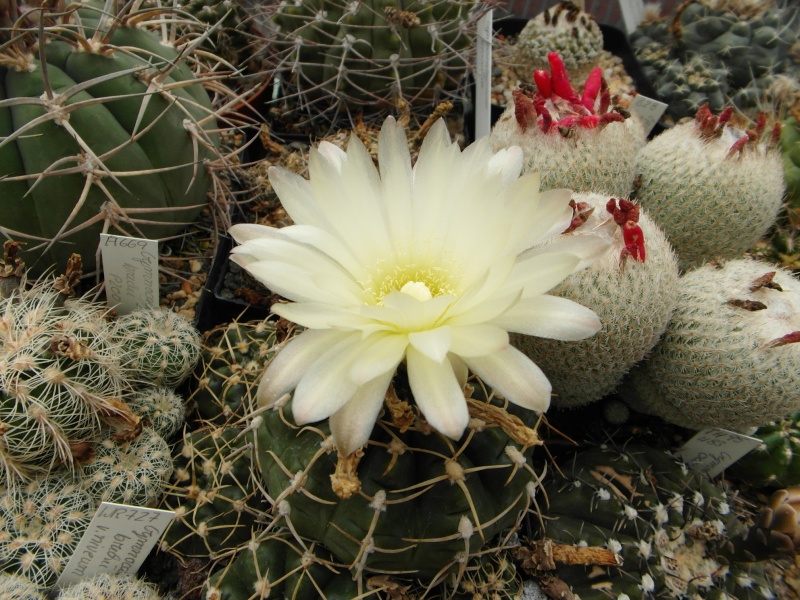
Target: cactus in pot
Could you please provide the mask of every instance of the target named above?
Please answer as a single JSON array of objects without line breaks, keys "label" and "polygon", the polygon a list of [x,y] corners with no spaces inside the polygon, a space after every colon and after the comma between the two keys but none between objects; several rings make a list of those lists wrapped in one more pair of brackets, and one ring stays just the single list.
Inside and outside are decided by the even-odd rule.
[{"label": "cactus in pot", "polygon": [[4,44],[0,57],[0,192],[5,202],[0,227],[3,236],[26,244],[22,254],[34,273],[40,274],[54,264],[61,270],[72,252],[83,255],[87,272],[95,271],[99,232],[154,238],[173,236],[201,212],[213,177],[206,166],[218,157],[219,135],[210,96],[186,63],[195,46],[175,48],[141,25],[152,18],[158,19],[158,11],[127,9],[120,13],[118,2],[89,0],[50,12],[45,4],[22,15],[9,14],[17,26],[0,30]]}]

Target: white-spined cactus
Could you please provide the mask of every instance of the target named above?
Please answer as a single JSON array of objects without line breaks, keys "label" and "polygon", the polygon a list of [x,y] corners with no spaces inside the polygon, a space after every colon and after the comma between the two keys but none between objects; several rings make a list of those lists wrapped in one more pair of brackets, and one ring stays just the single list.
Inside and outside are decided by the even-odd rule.
[{"label": "white-spined cactus", "polygon": [[766,135],[763,117],[751,130],[744,131],[730,125],[732,111],[728,109],[717,117],[705,107],[701,107],[694,121],[678,125],[662,133],[647,144],[637,156],[637,196],[642,206],[664,231],[678,255],[681,268],[685,270],[716,259],[738,258],[762,237],[775,221],[783,199],[785,188],[781,155],[776,149],[778,130]]},{"label": "white-spined cactus", "polygon": [[612,249],[604,258],[587,268],[572,275],[553,290],[552,294],[568,298],[592,309],[600,318],[603,328],[589,339],[570,342],[516,335],[512,342],[540,366],[552,384],[555,395],[553,405],[562,407],[583,405],[599,399],[613,391],[633,365],[644,357],[664,332],[677,302],[678,267],[676,258],[664,235],[653,221],[633,203],[599,194],[573,194],[575,216],[567,236],[581,235],[587,232],[605,231],[612,241]]},{"label": "white-spined cactus", "polygon": [[748,431],[800,409],[800,318],[800,282],[790,272],[760,261],[750,260],[732,260],[721,266],[709,264],[684,274],[679,281],[678,306],[668,329],[647,360],[635,368],[625,389],[625,398],[635,410],[654,414],[678,425],[694,429],[717,427]]}]

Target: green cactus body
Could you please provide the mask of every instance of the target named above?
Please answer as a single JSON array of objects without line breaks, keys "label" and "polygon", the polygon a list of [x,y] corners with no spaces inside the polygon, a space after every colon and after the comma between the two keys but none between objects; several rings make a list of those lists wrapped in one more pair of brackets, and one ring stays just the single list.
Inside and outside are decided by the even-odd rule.
[{"label": "green cactus body", "polygon": [[780,146],[782,151],[783,161],[784,175],[787,187],[787,199],[791,210],[795,211],[796,214],[800,214],[800,126],[796,117],[793,116],[786,119],[781,130]]},{"label": "green cactus body", "polygon": [[[558,565],[554,574],[569,586],[579,600],[707,598],[746,600],[774,598],[763,567],[753,556],[742,561],[736,549],[742,547],[748,526],[735,515],[724,491],[716,486],[701,472],[692,470],[664,450],[628,442],[620,448],[603,445],[582,450],[561,460],[560,467],[545,484],[544,490],[551,501],[540,522],[542,537],[555,543],[603,548],[618,554],[620,566],[596,567]],[[758,544],[750,540],[748,544],[756,551]]]},{"label": "green cactus body", "polygon": [[776,219],[782,203],[785,188],[781,158],[771,142],[760,142],[761,132],[737,130],[711,114],[703,107],[694,121],[680,124],[662,133],[648,143],[637,155],[636,166],[638,188],[636,194],[643,208],[663,230],[678,256],[681,269],[685,270],[716,259],[738,258],[763,236]]},{"label": "green cactus body", "polygon": [[127,373],[127,379],[149,385],[176,387],[189,376],[199,359],[200,353],[200,335],[193,325],[184,317],[175,312],[158,309],[140,309],[118,318],[115,322],[113,336],[122,349],[120,360]]},{"label": "green cactus body", "polygon": [[748,431],[800,410],[797,390],[800,383],[800,344],[796,343],[800,329],[800,283],[790,272],[760,261],[734,260],[721,265],[707,265],[684,274],[679,281],[678,305],[667,331],[646,360],[633,369],[625,394],[632,408],[657,415],[672,423],[693,429],[717,427]]},{"label": "green cactus body", "polygon": [[185,433],[182,446],[174,458],[175,468],[171,482],[162,501],[162,508],[176,511],[176,516],[165,533],[160,547],[181,557],[213,558],[248,542],[258,522],[270,521],[265,518],[269,507],[254,478],[252,459],[252,435],[232,426],[222,427],[212,426]]},{"label": "green cactus body", "polygon": [[221,326],[206,334],[202,348],[201,358],[194,373],[192,393],[187,400],[196,404],[197,411],[202,419],[221,424],[233,419],[245,417],[255,406],[254,391],[266,364],[274,353],[274,346],[279,342],[274,321],[255,321],[251,322],[235,322]]},{"label": "green cactus body", "polygon": [[[359,576],[367,572],[391,572],[430,581],[456,571],[470,556],[487,550],[497,534],[516,525],[521,512],[528,507],[536,476],[532,468],[532,445],[538,442],[535,432],[508,414],[498,400],[469,400],[473,418],[464,437],[456,443],[435,432],[415,414],[413,406],[397,400],[378,423],[367,446],[338,462],[326,421],[302,428],[292,423],[290,402],[262,414],[263,420],[257,431],[257,455],[266,490],[275,500],[277,513],[285,524],[300,536],[319,541]],[[505,423],[520,442],[515,442],[499,423]]]},{"label": "green cactus body", "polygon": [[[55,264],[62,270],[71,253],[81,254],[86,271],[95,270],[99,232],[107,231],[143,237],[160,238],[176,234],[202,210],[211,180],[204,163],[215,158],[218,139],[210,98],[176,51],[167,46],[154,34],[123,21],[112,23],[110,16],[99,17],[103,4],[87,2],[69,18],[58,18],[59,26],[45,28],[45,69],[36,51],[8,44],[0,63],[0,135],[5,139],[0,151],[0,195],[5,199],[0,228],[5,237],[28,243],[21,255],[37,275]],[[100,34],[94,43],[79,44],[82,33],[90,38],[96,31]],[[39,27],[34,24],[29,34],[35,39]]]},{"label": "green cactus body", "polygon": [[109,435],[94,447],[94,457],[81,467],[83,488],[98,502],[104,501],[137,506],[155,506],[161,498],[166,484],[173,470],[173,463],[169,447],[165,440],[150,427],[145,427],[139,436],[129,441],[118,441]]},{"label": "green cactus body", "polygon": [[800,485],[800,411],[792,415],[765,425],[757,429],[753,436],[762,440],[762,444],[729,467],[727,472],[748,484],[761,487],[790,487]]},{"label": "green cactus body", "polygon": [[136,420],[131,410],[119,400],[123,389],[122,373],[118,360],[118,348],[111,339],[109,326],[103,321],[96,307],[83,302],[65,302],[60,293],[49,287],[53,283],[45,281],[28,292],[19,292],[0,302],[0,420],[3,426],[0,435],[0,469],[7,478],[27,478],[48,472],[61,464],[73,465],[75,452],[80,452],[80,447],[99,438],[103,421],[108,419],[133,426]]},{"label": "green cactus body", "polygon": [[547,54],[554,51],[560,54],[571,77],[577,81],[583,81],[593,67],[597,64],[603,49],[603,37],[599,26],[592,16],[578,7],[574,2],[561,2],[539,14],[528,22],[519,34],[512,48],[512,57],[515,72],[522,81],[533,82],[533,70],[547,69],[548,63]]},{"label": "green cactus body", "polygon": [[88,599],[97,600],[161,600],[162,596],[158,592],[155,586],[130,576],[122,576],[103,573],[77,583],[62,590],[58,596],[58,600],[84,600]]},{"label": "green cactus body", "polygon": [[360,595],[357,585],[348,571],[336,563],[325,549],[311,543],[302,545],[283,534],[266,536],[252,541],[223,568],[209,578],[203,596],[208,600],[238,600],[244,598],[255,600],[269,599],[302,600],[347,600],[376,597],[376,593]]},{"label": "green cactus body", "polygon": [[613,391],[633,365],[649,352],[664,332],[677,302],[678,267],[676,258],[664,235],[643,210],[637,221],[644,235],[646,257],[642,262],[626,254],[622,229],[607,210],[608,196],[597,194],[574,194],[576,215],[589,214],[578,227],[564,236],[581,235],[585,232],[605,231],[613,243],[609,253],[589,267],[572,275],[552,290],[550,294],[571,299],[593,310],[600,318],[602,329],[592,337],[579,341],[560,341],[516,334],[512,338],[512,344],[524,352],[542,369],[553,386],[553,405],[561,407],[579,406],[598,400]]},{"label": "green cactus body", "polygon": [[176,434],[184,424],[186,408],[183,398],[170,388],[164,387],[149,387],[138,390],[127,397],[126,401],[131,410],[153,429],[158,435],[167,440]]},{"label": "green cactus body", "polygon": [[712,111],[718,112],[723,110],[728,103],[729,85],[727,79],[727,70],[722,67],[715,67],[701,56],[692,56],[687,61],[672,60],[663,65],[654,79],[654,86],[658,97],[668,101],[667,113],[676,121],[688,117],[693,117],[701,106],[706,102]]},{"label": "green cactus body", "polygon": [[47,477],[34,480],[26,484],[13,485],[7,488],[0,488],[0,571],[22,575],[30,580],[42,591],[52,587],[74,552],[94,513],[96,505],[92,498],[67,476],[63,473],[58,476]]}]

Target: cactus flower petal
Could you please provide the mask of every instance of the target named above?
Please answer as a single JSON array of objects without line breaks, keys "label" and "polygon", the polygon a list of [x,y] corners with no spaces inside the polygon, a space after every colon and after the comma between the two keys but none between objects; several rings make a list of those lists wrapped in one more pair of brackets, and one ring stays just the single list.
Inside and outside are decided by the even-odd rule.
[{"label": "cactus flower petal", "polygon": [[328,418],[339,453],[351,453],[367,440],[397,367],[404,361],[414,401],[432,428],[457,440],[470,421],[463,389],[468,368],[510,401],[538,412],[549,406],[550,386],[538,366],[509,344],[509,331],[538,332],[559,339],[581,339],[600,327],[591,310],[544,295],[577,269],[585,267],[610,246],[609,241],[592,234],[574,237],[569,246],[553,241],[569,224],[572,214],[569,191],[559,190],[539,194],[539,176],[520,176],[521,154],[516,148],[493,154],[488,138],[462,150],[450,140],[443,120],[431,127],[413,167],[404,130],[391,118],[384,123],[378,142],[378,170],[363,144],[353,135],[346,152],[325,144],[310,154],[309,181],[280,169],[270,169],[270,180],[296,225],[281,229],[237,224],[230,231],[238,243],[231,257],[267,286],[290,302],[274,304],[272,312],[307,328],[280,350],[268,365],[257,392],[260,406],[272,405],[294,389],[292,408],[297,423],[309,423]]}]

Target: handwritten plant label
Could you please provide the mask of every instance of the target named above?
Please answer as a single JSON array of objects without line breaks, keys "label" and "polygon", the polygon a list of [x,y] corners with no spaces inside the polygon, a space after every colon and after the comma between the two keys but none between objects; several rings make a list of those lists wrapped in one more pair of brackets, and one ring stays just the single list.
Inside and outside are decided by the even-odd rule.
[{"label": "handwritten plant label", "polygon": [[649,135],[653,128],[662,116],[667,108],[667,104],[639,94],[633,100],[630,107],[630,111],[638,116],[644,127],[645,135]]},{"label": "handwritten plant label", "polygon": [[123,314],[144,308],[157,308],[159,304],[158,259],[158,243],[154,240],[106,234],[101,234],[101,248],[108,306]]},{"label": "handwritten plant label", "polygon": [[629,34],[633,32],[642,21],[645,13],[645,9],[644,0],[619,0],[619,5],[626,31]]},{"label": "handwritten plant label", "polygon": [[493,10],[489,10],[477,23],[476,42],[475,90],[475,137],[478,139],[488,134],[491,126],[491,96],[492,74]]},{"label": "handwritten plant label", "polygon": [[705,472],[713,478],[763,442],[759,439],[723,429],[716,428],[703,430],[688,441],[684,445],[679,451],[680,456],[689,466]]},{"label": "handwritten plant label", "polygon": [[106,502],[102,502],[72,556],[58,579],[56,586],[61,588],[102,573],[114,575],[134,574],[157,542],[176,514],[172,511],[132,506]]}]

